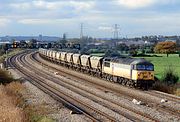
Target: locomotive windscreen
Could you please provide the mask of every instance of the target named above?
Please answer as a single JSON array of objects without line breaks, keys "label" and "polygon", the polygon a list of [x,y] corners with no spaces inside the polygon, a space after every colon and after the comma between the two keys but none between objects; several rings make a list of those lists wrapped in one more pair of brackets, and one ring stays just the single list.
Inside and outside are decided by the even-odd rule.
[{"label": "locomotive windscreen", "polygon": [[141,70],[154,71],[154,66],[152,65],[137,65],[136,68],[137,70]]}]

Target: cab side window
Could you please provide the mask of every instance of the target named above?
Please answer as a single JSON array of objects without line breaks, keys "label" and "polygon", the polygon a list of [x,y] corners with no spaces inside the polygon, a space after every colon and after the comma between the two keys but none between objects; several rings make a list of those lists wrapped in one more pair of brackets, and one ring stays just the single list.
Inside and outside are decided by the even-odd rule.
[{"label": "cab side window", "polygon": [[131,69],[134,70],[135,69],[135,65],[131,65]]},{"label": "cab side window", "polygon": [[110,62],[104,62],[104,66],[106,67],[110,67]]}]

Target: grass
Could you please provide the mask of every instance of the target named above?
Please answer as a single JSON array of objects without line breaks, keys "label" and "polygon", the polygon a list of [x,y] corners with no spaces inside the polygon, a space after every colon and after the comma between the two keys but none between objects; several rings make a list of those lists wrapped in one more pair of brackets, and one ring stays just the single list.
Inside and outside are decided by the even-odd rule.
[{"label": "grass", "polygon": [[49,110],[47,111],[46,105],[42,104],[43,105],[37,105],[27,104],[25,100],[29,98],[25,98],[23,94],[26,92],[24,85],[20,82],[18,81],[14,82],[14,80],[10,74],[5,70],[0,70],[0,85],[1,83],[0,87],[0,122],[2,121],[15,122],[38,122],[52,122],[55,120],[46,117],[46,115],[48,115],[50,111]]},{"label": "grass", "polygon": [[[9,57],[18,53],[22,51],[23,50],[18,48],[16,49],[15,49],[8,51],[8,57]],[[0,62],[3,62],[6,57],[6,54],[4,54],[0,56]]]},{"label": "grass", "polygon": [[51,113],[52,112],[54,111],[50,110],[46,110],[48,109],[45,104],[37,104],[35,105],[31,104],[27,104],[24,109],[24,110],[28,116],[30,121],[33,122],[55,122],[55,120],[47,117],[47,115]]},{"label": "grass", "polygon": [[39,122],[55,122],[55,120],[47,117],[47,115],[54,111],[47,110],[45,102],[44,104],[33,105],[33,104],[26,103],[26,98],[24,98],[23,93],[26,92],[25,86],[21,84],[22,83],[15,81],[17,82],[12,82],[8,84],[4,85],[0,85],[0,122]]},{"label": "grass", "polygon": [[22,99],[20,95],[19,94],[24,88],[23,86],[18,83],[13,82],[5,86],[4,85],[0,85],[0,99],[1,97],[0,102],[0,121],[3,122],[23,122],[27,121],[25,112],[23,111],[21,107],[18,106],[22,103]]},{"label": "grass", "polygon": [[147,60],[152,62],[154,64],[155,68],[155,75],[158,79],[162,79],[163,75],[166,69],[167,70],[170,66],[174,71],[179,77],[180,79],[180,56],[179,58],[177,54],[170,54],[169,57],[166,57],[166,54],[156,54],[159,56],[163,56],[161,57],[141,57],[146,59],[147,59]]},{"label": "grass", "polygon": [[178,88],[175,93],[177,96],[180,96],[180,88]]},{"label": "grass", "polygon": [[106,53],[93,53],[90,55],[95,56],[99,56],[99,57],[104,55]]},{"label": "grass", "polygon": [[10,73],[5,70],[0,69],[0,84],[5,84],[9,83],[14,80],[13,77],[9,74]]},{"label": "grass", "polygon": [[176,87],[172,86],[168,86],[168,85],[159,81],[160,82],[155,82],[155,84],[154,84],[152,89],[163,92],[171,94],[176,94]]}]

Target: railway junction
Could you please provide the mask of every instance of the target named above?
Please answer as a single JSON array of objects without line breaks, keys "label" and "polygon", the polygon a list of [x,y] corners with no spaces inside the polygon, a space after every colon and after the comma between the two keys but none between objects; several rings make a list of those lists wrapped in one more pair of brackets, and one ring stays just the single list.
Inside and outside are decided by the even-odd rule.
[{"label": "railway junction", "polygon": [[[151,90],[145,91],[120,85],[116,83],[109,82],[99,78],[70,69],[61,66],[44,58],[39,55],[38,51],[26,51],[8,58],[8,68],[12,69],[19,73],[22,77],[47,94],[58,101],[63,103],[67,105],[70,110],[72,110],[72,113],[78,114],[82,114],[87,117],[91,121],[108,121],[143,121],[147,122],[158,121],[156,122],[165,121],[180,121],[180,98],[175,96]],[[136,100],[138,102],[132,102]]]}]

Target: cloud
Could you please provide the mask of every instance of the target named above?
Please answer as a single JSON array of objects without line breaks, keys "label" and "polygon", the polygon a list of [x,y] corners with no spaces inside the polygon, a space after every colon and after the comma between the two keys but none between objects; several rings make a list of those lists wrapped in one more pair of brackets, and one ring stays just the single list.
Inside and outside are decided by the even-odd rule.
[{"label": "cloud", "polygon": [[15,9],[23,9],[23,10],[27,9],[27,10],[31,8],[31,4],[27,2],[23,2],[25,3],[11,3],[9,6]]},{"label": "cloud", "polygon": [[35,0],[33,1],[21,3],[11,3],[10,6],[16,9],[39,9],[54,10],[58,10],[63,8],[70,7],[76,10],[87,10],[93,8],[93,7],[95,4],[95,2],[93,1],[73,1],[75,0],[67,1],[51,1],[39,0]]},{"label": "cloud", "polygon": [[[32,0],[32,1],[16,2],[11,2],[10,4],[4,5],[4,8],[8,8],[9,9],[3,9],[3,12],[5,16],[11,16],[16,18],[17,19],[26,19],[26,20],[22,20],[22,23],[39,23],[38,19],[65,19],[80,18],[80,17],[88,15],[88,13],[89,13],[95,9],[93,9],[95,6],[95,1],[85,1],[71,0],[67,1],[63,0],[57,1],[59,0],[54,0],[50,1],[46,0]],[[6,10],[8,10],[8,15],[4,12],[6,12]],[[33,19],[31,20],[27,20],[28,19]],[[35,19],[37,20],[34,20]]]},{"label": "cloud", "polygon": [[[3,28],[3,33],[0,34],[5,34],[10,32],[14,29],[15,30],[19,30],[19,34],[24,33],[27,27],[30,28],[28,32],[31,33],[31,28],[33,33],[45,32],[52,33],[47,30],[57,30],[52,32],[58,34],[64,31],[68,32],[72,32],[76,33],[79,26],[77,25],[82,22],[87,26],[88,33],[97,36],[107,36],[107,34],[113,31],[113,25],[116,23],[120,25],[122,29],[123,28],[121,32],[125,35],[140,35],[148,33],[150,31],[156,33],[162,32],[162,29],[166,31],[169,30],[164,28],[172,28],[169,29],[171,33],[176,32],[180,32],[179,27],[180,23],[180,19],[179,14],[180,10],[179,5],[180,5],[180,1],[176,0],[4,0],[0,0],[0,27],[6,28],[8,32],[5,32]],[[141,29],[143,31],[137,31]],[[171,14],[176,14],[174,16]],[[77,35],[79,36],[79,32]]]},{"label": "cloud", "polygon": [[134,9],[146,7],[150,6],[155,3],[155,0],[118,0],[118,3],[123,6],[130,9]]},{"label": "cloud", "polygon": [[113,28],[108,26],[100,26],[99,25],[98,30],[107,31],[113,31]]},{"label": "cloud", "polygon": [[64,25],[70,22],[73,23],[68,19],[50,19],[52,18],[48,19],[40,18],[39,19],[33,18],[29,19],[21,19],[17,20],[17,24],[18,23],[26,25],[36,25],[34,26],[39,25],[51,25],[64,24]]},{"label": "cloud", "polygon": [[0,27],[4,27],[8,25],[11,21],[10,19],[4,18],[0,18]]},{"label": "cloud", "polygon": [[51,2],[40,0],[36,1],[32,1],[32,6],[36,8],[41,9],[54,10],[62,7],[64,5],[60,2]]},{"label": "cloud", "polygon": [[91,1],[81,2],[83,1],[79,2],[71,1],[70,0],[69,5],[75,7],[75,9],[79,11],[82,10],[87,10],[91,9],[95,6],[95,2]]},{"label": "cloud", "polygon": [[41,24],[46,24],[55,23],[53,22],[58,21],[56,20],[52,19],[54,20],[50,19],[21,19],[23,20],[18,20],[18,23],[25,24],[34,24],[32,25],[36,24],[38,25]]}]

